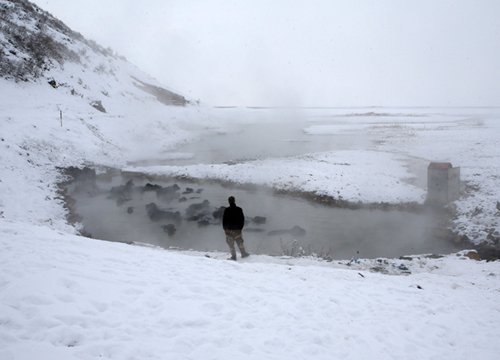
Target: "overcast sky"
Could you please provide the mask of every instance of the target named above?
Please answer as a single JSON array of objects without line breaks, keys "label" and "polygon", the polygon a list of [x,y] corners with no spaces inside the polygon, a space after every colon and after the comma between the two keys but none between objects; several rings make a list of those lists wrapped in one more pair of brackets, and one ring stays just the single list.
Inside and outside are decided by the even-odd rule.
[{"label": "overcast sky", "polygon": [[500,105],[500,1],[492,0],[247,0],[34,0],[38,5],[53,14],[75,30],[105,46],[109,46],[167,86],[192,99],[199,99],[212,105],[356,106],[382,105],[387,106],[444,105],[449,106]]}]

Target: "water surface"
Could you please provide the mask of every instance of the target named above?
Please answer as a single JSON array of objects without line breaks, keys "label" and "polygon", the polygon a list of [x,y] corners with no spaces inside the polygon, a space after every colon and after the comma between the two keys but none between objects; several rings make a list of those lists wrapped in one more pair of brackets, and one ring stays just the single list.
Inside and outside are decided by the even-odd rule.
[{"label": "water surface", "polygon": [[[404,255],[428,253],[448,253],[458,250],[453,244],[436,235],[443,226],[442,219],[433,212],[413,213],[408,212],[360,209],[356,210],[337,208],[314,203],[303,198],[275,194],[270,189],[258,188],[229,187],[214,182],[196,183],[175,180],[163,181],[153,181],[135,177],[133,190],[125,201],[110,197],[112,188],[126,183],[129,179],[118,175],[106,180],[100,179],[96,183],[98,190],[91,195],[86,191],[79,191],[78,181],[69,186],[69,194],[76,199],[74,209],[81,217],[85,230],[96,238],[124,242],[143,242],[168,248],[172,247],[205,251],[228,251],[219,219],[213,217],[212,212],[222,206],[227,206],[227,198],[231,195],[236,197],[238,205],[243,208],[246,218],[246,224],[243,234],[248,251],[252,253],[275,255],[306,255],[313,254],[336,259],[390,257],[398,257]],[[209,224],[200,224],[196,221],[188,221],[186,211],[190,205],[203,203],[206,199],[209,203]],[[164,211],[179,212],[182,219],[177,222],[169,220],[153,221],[147,216],[146,205],[153,202]],[[173,199],[160,198],[154,191],[142,192],[141,187],[149,183],[165,187],[177,184],[180,188]],[[167,234],[162,226],[174,224],[176,231],[173,235]],[[266,217],[264,224],[251,221],[257,216]],[[294,228],[305,230],[304,234],[285,231]]]}]

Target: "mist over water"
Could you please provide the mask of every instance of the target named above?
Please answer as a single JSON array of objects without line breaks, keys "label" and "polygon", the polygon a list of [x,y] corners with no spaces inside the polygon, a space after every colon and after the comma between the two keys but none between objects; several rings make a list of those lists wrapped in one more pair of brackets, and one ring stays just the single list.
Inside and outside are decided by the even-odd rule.
[{"label": "mist over water", "polygon": [[[458,249],[451,243],[435,236],[436,230],[442,225],[434,213],[417,214],[397,211],[369,210],[365,209],[355,210],[336,208],[314,203],[305,199],[273,193],[270,189],[258,188],[230,187],[211,182],[195,183],[175,180],[167,181],[149,181],[150,184],[159,185],[164,188],[177,184],[179,189],[172,198],[161,198],[153,191],[142,191],[148,180],[134,177],[132,191],[124,202],[110,196],[112,188],[126,183],[129,179],[118,175],[109,180],[98,179],[95,194],[79,190],[78,181],[68,187],[69,195],[76,200],[74,209],[82,218],[83,228],[95,238],[121,242],[146,243],[168,248],[190,249],[202,251],[228,251],[220,220],[211,214],[222,206],[227,206],[227,196],[235,195],[237,205],[243,208],[247,220],[243,233],[248,252],[256,254],[283,255],[316,255],[336,259],[391,257],[413,254],[432,253],[449,253]],[[151,220],[145,206],[153,202],[163,211],[179,212],[181,220]],[[206,221],[202,224],[195,220],[188,220],[187,208],[204,202],[209,202]],[[164,225],[175,225],[175,233],[169,235],[164,229]],[[256,216],[265,217],[265,223],[253,221]]]},{"label": "mist over water", "polygon": [[[261,159],[290,157],[313,153],[340,150],[361,150],[373,147],[378,138],[371,133],[352,130],[351,112],[366,112],[366,109],[338,109],[271,108],[267,109],[214,109],[214,121],[201,129],[189,129],[195,136],[195,140],[183,144],[167,152],[157,154],[154,158],[147,158],[129,162],[130,165],[184,165],[204,163],[234,163]],[[314,126],[327,126],[333,124],[338,127],[338,131],[327,133],[308,133],[307,129]],[[373,116],[366,116],[367,121],[372,120]]]},{"label": "mist over water", "polygon": [[265,124],[247,124],[228,128],[226,133],[217,133],[201,138],[198,142],[189,143],[177,149],[180,153],[191,153],[195,155],[189,161],[183,160],[183,163],[232,162],[279,157],[297,156],[309,153],[335,150],[358,149],[365,148],[370,144],[370,140],[366,134],[359,134],[355,136],[351,134],[340,134],[320,136],[310,135],[304,132],[304,128],[312,123],[303,121],[285,122],[270,121]]},{"label": "mist over water", "polygon": [[[97,179],[98,189],[91,194],[77,191],[78,181],[69,186],[69,195],[76,199],[75,212],[81,215],[84,230],[96,238],[123,242],[148,243],[167,248],[192,249],[202,251],[228,251],[220,219],[211,213],[227,205],[227,198],[231,195],[236,197],[238,206],[242,207],[246,216],[246,224],[243,234],[248,252],[256,254],[283,255],[312,255],[335,259],[397,257],[404,255],[438,253],[445,254],[461,249],[450,240],[451,235],[446,228],[449,220],[446,215],[423,207],[418,213],[394,210],[335,208],[288,194],[278,194],[271,189],[256,186],[244,187],[230,186],[207,179],[195,183],[171,179],[154,179],[142,174],[130,175],[134,182],[131,193],[122,202],[111,196],[113,187],[124,186],[130,178],[117,173],[111,179],[107,173]],[[310,153],[350,150],[378,150],[387,138],[404,139],[423,128],[453,127],[461,124],[463,117],[444,115],[436,109],[331,109],[264,109],[244,111],[228,109],[220,110],[225,114],[219,119],[190,128],[196,135],[196,140],[178,147],[172,152],[158,153],[156,158],[149,158],[133,163],[145,165],[234,164],[255,159],[299,158]],[[402,180],[425,189],[428,160],[404,155],[411,176]],[[162,197],[154,191],[142,191],[147,182],[152,186],[167,188],[177,186],[174,196]],[[161,214],[167,214],[176,219],[153,219],[145,207],[153,203]],[[202,218],[192,219],[187,212],[193,206],[206,207]],[[267,221],[254,221],[255,217],[264,217]]]}]

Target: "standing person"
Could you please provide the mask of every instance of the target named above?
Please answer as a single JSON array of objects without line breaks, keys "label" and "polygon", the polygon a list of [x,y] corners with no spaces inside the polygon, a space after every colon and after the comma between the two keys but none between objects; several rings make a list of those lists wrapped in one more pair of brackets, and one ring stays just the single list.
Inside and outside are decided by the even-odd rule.
[{"label": "standing person", "polygon": [[231,257],[227,260],[236,260],[235,241],[238,246],[242,258],[249,256],[244,247],[242,235],[242,230],[244,226],[244,216],[243,211],[240,207],[236,206],[235,199],[233,196],[228,197],[229,207],[224,210],[222,223],[225,233],[226,237],[226,241],[230,249]]}]

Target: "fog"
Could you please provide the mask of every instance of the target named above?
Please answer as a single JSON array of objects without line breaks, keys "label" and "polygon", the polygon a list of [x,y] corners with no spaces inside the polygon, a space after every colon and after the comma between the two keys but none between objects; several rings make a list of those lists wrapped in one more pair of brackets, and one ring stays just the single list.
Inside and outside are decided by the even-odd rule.
[{"label": "fog", "polygon": [[[283,158],[325,151],[340,150],[367,149],[375,138],[365,133],[340,133],[324,135],[311,135],[304,132],[305,127],[318,123],[323,125],[324,121],[316,122],[304,113],[299,111],[299,114],[280,110],[262,110],[270,116],[264,123],[258,121],[246,123],[225,121],[220,127],[205,131],[196,141],[188,142],[177,147],[173,153],[178,158],[173,158],[160,154],[164,158],[144,159],[130,163],[134,165],[179,165],[209,163],[227,163],[231,164],[260,159],[275,158]],[[260,110],[249,115],[259,117]],[[250,109],[245,112],[250,113]]]},{"label": "fog", "polygon": [[129,0],[114,1],[110,0],[34,0],[41,6],[84,35],[112,48],[171,88],[191,99],[198,99],[212,105],[323,106],[499,106],[500,74],[497,67],[500,62],[500,2],[493,0],[434,0],[411,1],[387,0],[332,1],[326,0],[304,1],[252,1],[208,0],[204,1],[154,0],[140,2]]},{"label": "fog", "polygon": [[[449,239],[440,235],[443,225],[443,218],[431,210],[415,213],[400,211],[337,208],[314,203],[303,198],[284,194],[277,195],[269,189],[252,186],[237,186],[206,181],[194,183],[172,179],[168,181],[135,176],[125,192],[125,185],[130,179],[116,174],[113,178],[105,176],[94,185],[77,182],[70,185],[68,194],[76,200],[73,210],[80,216],[85,232],[98,239],[135,243],[145,243],[168,248],[204,251],[228,251],[220,220],[213,212],[223,206],[227,206],[227,197],[234,194],[238,206],[243,208],[246,220],[243,234],[247,250],[255,254],[300,256],[314,254],[324,258],[337,259],[388,257],[396,257],[404,255],[434,253],[448,253],[458,249]],[[162,196],[154,190],[144,191],[146,183],[150,185],[174,188],[167,196]],[[204,201],[206,205],[202,216],[193,217],[188,209],[201,206]],[[146,209],[153,202],[163,213],[152,217]],[[165,226],[174,226],[174,231],[169,234]],[[266,221],[257,221],[254,217],[263,217]]]}]

